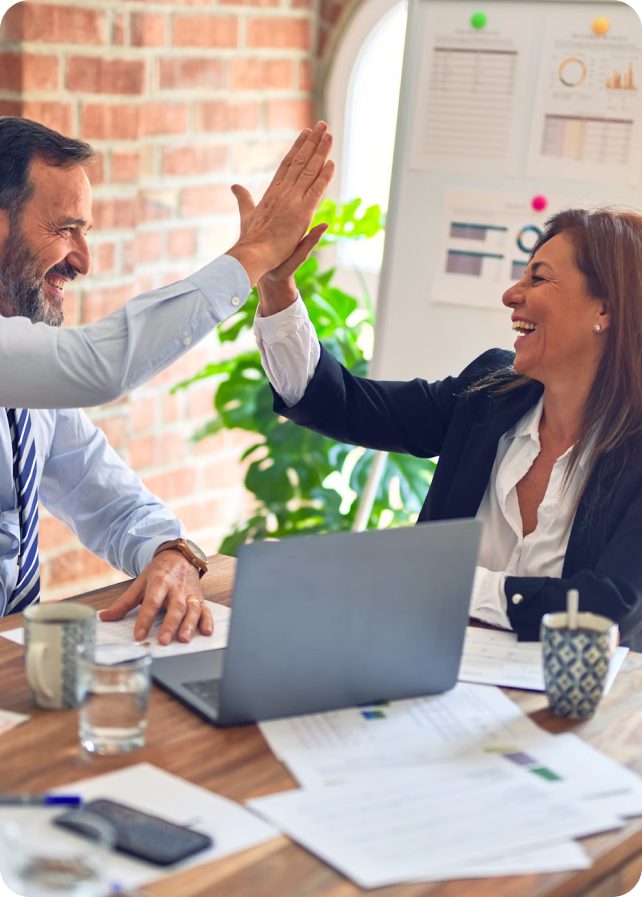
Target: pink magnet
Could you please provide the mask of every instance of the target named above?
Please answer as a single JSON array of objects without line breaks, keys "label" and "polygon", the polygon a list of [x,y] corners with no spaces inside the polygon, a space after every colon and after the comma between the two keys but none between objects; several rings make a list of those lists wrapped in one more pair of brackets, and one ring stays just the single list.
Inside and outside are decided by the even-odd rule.
[{"label": "pink magnet", "polygon": [[547,208],[548,204],[547,198],[543,195],[537,195],[532,198],[531,203],[532,208],[536,211],[543,211]]}]

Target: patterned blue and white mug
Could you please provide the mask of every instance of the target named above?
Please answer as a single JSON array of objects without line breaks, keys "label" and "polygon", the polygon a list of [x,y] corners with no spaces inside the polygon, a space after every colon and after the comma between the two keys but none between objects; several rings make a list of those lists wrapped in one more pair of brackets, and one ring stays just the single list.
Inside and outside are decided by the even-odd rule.
[{"label": "patterned blue and white mug", "polygon": [[32,605],[24,611],[25,657],[27,678],[36,704],[47,709],[59,709],[73,707],[77,705],[78,646],[82,644],[93,654],[96,631],[96,612],[88,606],[66,602]]},{"label": "patterned blue and white mug", "polygon": [[587,612],[577,613],[577,628],[569,629],[567,612],[544,614],[541,622],[540,637],[542,644],[545,687],[550,709],[557,715],[573,719],[586,719],[593,715],[602,697],[612,655],[618,643],[618,628],[616,623],[606,617]]}]

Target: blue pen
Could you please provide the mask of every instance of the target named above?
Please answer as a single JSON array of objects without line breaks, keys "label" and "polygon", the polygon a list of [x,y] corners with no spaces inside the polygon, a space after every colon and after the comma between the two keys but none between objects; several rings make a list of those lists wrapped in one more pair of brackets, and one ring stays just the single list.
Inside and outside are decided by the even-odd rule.
[{"label": "blue pen", "polygon": [[32,795],[23,794],[21,795],[0,795],[0,806],[77,806],[81,805],[83,801],[82,797],[75,795],[52,794]]}]

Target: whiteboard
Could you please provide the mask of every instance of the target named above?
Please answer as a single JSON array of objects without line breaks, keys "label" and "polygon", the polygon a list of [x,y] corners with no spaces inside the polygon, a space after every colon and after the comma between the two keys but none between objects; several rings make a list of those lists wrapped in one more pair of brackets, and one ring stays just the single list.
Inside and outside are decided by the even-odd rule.
[{"label": "whiteboard", "polygon": [[[642,24],[634,11],[624,3],[601,0],[498,0],[481,4],[459,0],[410,0],[385,247],[379,289],[372,376],[385,379],[438,378],[457,373],[488,347],[513,347],[510,314],[501,303],[501,294],[519,276],[545,217],[563,207],[608,204],[642,209]],[[488,18],[482,30],[471,27],[471,15],[482,10]],[[595,19],[607,20],[607,33],[595,34]],[[532,208],[546,201],[546,210]]]}]

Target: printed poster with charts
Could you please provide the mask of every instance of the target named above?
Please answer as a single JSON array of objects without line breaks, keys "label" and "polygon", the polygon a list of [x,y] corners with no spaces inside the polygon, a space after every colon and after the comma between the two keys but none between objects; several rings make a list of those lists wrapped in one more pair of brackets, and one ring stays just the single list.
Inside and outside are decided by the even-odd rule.
[{"label": "printed poster with charts", "polygon": [[477,31],[470,27],[471,7],[467,4],[437,4],[426,17],[421,54],[422,64],[412,122],[410,168],[417,170],[426,170],[469,173],[474,170],[488,174],[516,173],[519,130],[515,126],[526,73],[520,49],[528,32],[528,9],[506,4],[489,4],[489,22],[483,30]]},{"label": "printed poster with charts", "polygon": [[549,12],[547,16],[534,111],[528,173],[535,176],[627,185],[639,184],[642,159],[642,22],[630,7],[623,3],[608,8],[602,20],[608,31],[597,35],[591,30],[596,17],[592,10],[580,9],[576,12]]},{"label": "printed poster with charts", "polygon": [[[550,194],[548,207],[540,212],[534,211],[528,199],[515,194],[504,194],[476,191],[444,190],[441,221],[442,238],[437,258],[437,272],[431,293],[432,302],[490,308],[501,310],[501,298],[504,291],[522,276],[536,242],[541,234],[545,220],[560,209],[562,205],[553,205]],[[507,329],[507,341],[511,335]]]}]

